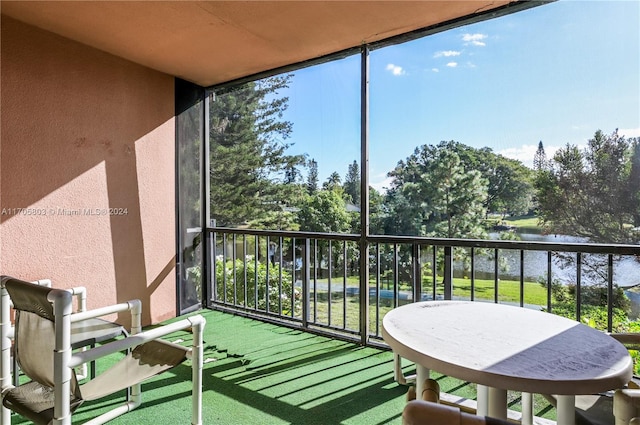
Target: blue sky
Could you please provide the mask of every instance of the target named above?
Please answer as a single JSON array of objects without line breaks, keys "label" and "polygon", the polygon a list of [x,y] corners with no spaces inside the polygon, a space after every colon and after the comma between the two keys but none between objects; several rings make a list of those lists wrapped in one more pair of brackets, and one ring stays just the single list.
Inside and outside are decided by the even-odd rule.
[{"label": "blue sky", "polygon": [[[599,129],[609,134],[616,129],[628,137],[640,137],[640,1],[608,1],[563,0],[500,18],[458,28],[410,42],[372,51],[370,55],[370,175],[372,186],[381,189],[389,184],[386,174],[422,144],[436,144],[443,140],[453,140],[475,147],[485,147],[530,166],[539,141],[543,142],[548,156],[567,143],[582,145]],[[360,158],[360,121],[359,56],[297,71],[289,89],[280,94],[289,95],[289,107],[283,118],[293,122],[292,153],[304,153],[318,161],[321,183],[334,170],[344,178],[349,163]]]}]

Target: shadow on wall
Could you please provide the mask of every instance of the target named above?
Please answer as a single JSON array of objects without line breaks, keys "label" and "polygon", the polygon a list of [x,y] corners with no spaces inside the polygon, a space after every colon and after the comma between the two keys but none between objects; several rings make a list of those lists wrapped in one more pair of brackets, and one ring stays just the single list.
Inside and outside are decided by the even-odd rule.
[{"label": "shadow on wall", "polygon": [[[171,272],[175,265],[174,208],[174,78],[3,16],[1,29],[2,121],[1,193],[2,223],[3,272],[25,278],[50,277],[61,286],[82,285],[89,287],[90,299],[102,295],[114,302],[139,297],[147,307],[152,293]],[[151,321],[150,308],[145,308],[144,323]],[[117,300],[111,300],[113,284],[116,288]],[[31,209],[39,214],[25,214],[22,209]],[[175,304],[168,307],[175,313]]]}]

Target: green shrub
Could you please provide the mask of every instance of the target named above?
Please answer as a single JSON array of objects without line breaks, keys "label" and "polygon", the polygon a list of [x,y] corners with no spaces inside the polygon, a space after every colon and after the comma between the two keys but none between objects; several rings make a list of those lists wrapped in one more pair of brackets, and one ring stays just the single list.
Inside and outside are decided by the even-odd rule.
[{"label": "green shrub", "polygon": [[[293,289],[293,282],[291,274],[288,270],[280,269],[280,264],[269,266],[267,273],[267,265],[259,262],[237,259],[235,261],[229,260],[224,263],[221,259],[216,259],[216,292],[218,300],[237,305],[285,315],[298,315],[301,311],[301,294],[298,288]],[[267,307],[267,287],[268,291],[268,310]]]},{"label": "green shrub", "polygon": [[[586,304],[582,304],[581,309],[581,321],[588,326],[601,330],[607,330],[608,323],[606,306],[599,306]],[[552,313],[575,320],[576,318],[576,311],[575,300],[560,302],[554,302],[552,306]],[[629,320],[625,311],[619,308],[613,308],[612,325],[612,332],[626,332],[629,326]]]}]

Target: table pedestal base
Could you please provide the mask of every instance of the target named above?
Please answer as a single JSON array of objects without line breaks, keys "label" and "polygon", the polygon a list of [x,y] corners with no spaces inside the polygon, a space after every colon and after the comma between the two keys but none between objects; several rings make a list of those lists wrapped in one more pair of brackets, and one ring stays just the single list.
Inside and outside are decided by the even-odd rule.
[{"label": "table pedestal base", "polygon": [[557,425],[575,425],[575,396],[571,395],[558,395],[557,398]]},{"label": "table pedestal base", "polygon": [[499,419],[507,419],[507,392],[506,390],[489,387],[482,385],[477,385],[477,414],[481,416],[487,416]]},{"label": "table pedestal base", "polygon": [[[499,419],[507,420],[507,390],[500,389],[489,387],[482,385],[477,385],[477,415],[482,416],[487,416]],[[559,395],[557,398],[557,425],[575,425],[575,396],[567,395]],[[425,383],[429,378],[430,370],[423,366],[416,364],[416,397],[422,400],[425,389]],[[522,425],[528,425],[532,424],[533,412],[533,405],[532,394],[528,393],[522,393]]]}]

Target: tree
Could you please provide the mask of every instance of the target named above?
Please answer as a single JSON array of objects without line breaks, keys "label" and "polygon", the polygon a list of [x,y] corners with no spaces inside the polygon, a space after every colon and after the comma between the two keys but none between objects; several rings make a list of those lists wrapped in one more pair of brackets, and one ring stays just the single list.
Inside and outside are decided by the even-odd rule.
[{"label": "tree", "polygon": [[541,171],[547,167],[547,160],[544,148],[542,141],[539,141],[538,147],[533,160],[533,169],[536,171]]},{"label": "tree", "polygon": [[494,154],[488,148],[480,150],[484,158],[478,170],[487,182],[487,198],[485,202],[485,206],[488,212],[501,213],[503,216],[525,214],[532,208],[533,190],[533,178],[531,170],[524,166],[518,161]]},{"label": "tree", "polygon": [[307,196],[297,212],[298,222],[302,231],[306,231],[332,233],[344,233],[348,231],[350,227],[350,217],[345,207],[342,191],[340,188],[333,190],[320,190],[313,196]]},{"label": "tree", "polygon": [[585,149],[581,151],[577,146],[568,144],[554,155],[549,169],[538,172],[535,183],[538,201],[538,213],[547,231],[553,233],[580,236],[597,243],[637,243],[636,236],[631,225],[638,210],[630,196],[637,184],[632,177],[632,151],[630,142],[616,132],[606,136],[602,131],[598,130]]},{"label": "tree", "polygon": [[424,145],[416,149],[412,155],[398,165],[389,175],[394,178],[389,194],[390,206],[389,217],[396,221],[395,227],[402,232],[411,231],[415,234],[451,238],[457,237],[470,238],[482,238],[487,235],[482,225],[486,210],[484,206],[487,196],[487,184],[478,171],[466,168],[451,144],[442,143],[437,146]]},{"label": "tree", "polygon": [[[569,144],[556,152],[547,169],[538,170],[535,182],[538,202],[538,214],[547,232],[583,237],[590,242],[601,243],[637,243],[639,234],[632,226],[634,216],[638,213],[638,205],[631,194],[637,189],[638,183],[632,172],[637,140],[628,140],[618,135],[617,130],[608,136],[598,129],[584,150]],[[606,258],[599,256],[585,256],[582,260],[582,269],[585,279],[604,289],[596,292],[602,295],[605,291],[609,276]],[[573,267],[576,260],[573,255],[555,253],[556,258],[565,266]],[[615,303],[619,297],[625,298],[617,288],[613,298]]]},{"label": "tree", "polygon": [[302,180],[302,174],[298,168],[306,162],[304,156],[305,155],[293,155],[285,157],[283,167],[284,175],[283,184],[299,184]]},{"label": "tree", "polygon": [[[306,231],[328,233],[345,233],[349,232],[351,223],[351,214],[347,211],[344,200],[344,194],[342,188],[338,186],[333,189],[324,189],[317,192],[312,196],[306,196],[305,200],[297,213],[298,221],[301,231]],[[326,264],[327,259],[331,258],[335,267],[339,267],[339,263],[345,264],[350,263],[354,266],[353,260],[355,251],[350,248],[346,258],[343,258],[340,250],[334,250],[332,255],[330,255],[330,241],[324,240],[319,240],[316,248],[314,248],[315,255],[314,260],[319,268],[319,273],[320,277],[326,277],[323,264]]]},{"label": "tree", "polygon": [[404,235],[409,236],[422,235],[423,214],[419,204],[414,204],[412,200],[406,196],[402,189],[402,183],[391,187],[386,194],[382,206],[382,212],[380,215],[380,233],[392,235]]},{"label": "tree", "polygon": [[[285,185],[280,184],[285,177],[294,181],[298,178],[296,166],[303,164],[303,158],[284,154],[289,146],[285,142],[292,130],[292,123],[281,119],[283,111],[287,108],[288,97],[278,96],[279,90],[286,88],[292,75],[268,77],[259,81],[247,83],[217,94],[210,107],[210,194],[211,216],[221,226],[234,226],[251,221],[261,221],[271,211],[278,211],[282,199],[287,199]],[[290,174],[284,176],[285,168]]]},{"label": "tree", "polygon": [[[369,189],[369,218],[370,234],[379,234],[384,233],[384,195],[374,188],[370,186]],[[354,227],[354,231],[351,233],[358,233],[360,230],[360,223],[358,220],[358,226]]]},{"label": "tree", "polygon": [[477,170],[465,170],[461,163],[459,156],[454,152],[446,150],[440,150],[434,161],[434,166],[426,181],[427,187],[426,193],[431,200],[432,219],[426,225],[427,235],[438,237],[453,238],[457,237],[472,238],[486,238],[486,233],[483,224],[483,220],[486,214],[484,204],[487,194],[487,187],[486,182]]},{"label": "tree", "polygon": [[323,190],[332,190],[336,188],[341,187],[341,180],[340,175],[336,172],[334,171],[327,179],[323,184]]},{"label": "tree", "polygon": [[349,197],[349,201],[355,205],[360,205],[360,194],[361,188],[360,169],[358,163],[354,160],[349,166],[345,179],[343,187],[344,187],[345,195]]},{"label": "tree", "polygon": [[307,179],[307,191],[309,195],[313,195],[314,193],[318,191],[318,165],[316,159],[311,159],[308,163],[308,167],[309,169]]},{"label": "tree", "polygon": [[532,201],[534,192],[533,185],[533,176],[531,170],[518,161],[496,154],[488,147],[477,149],[455,142],[443,142],[439,145],[452,150],[459,155],[465,169],[471,169],[479,171],[481,175],[487,182],[487,195],[484,205],[488,212],[516,215],[527,213],[532,207]]}]

